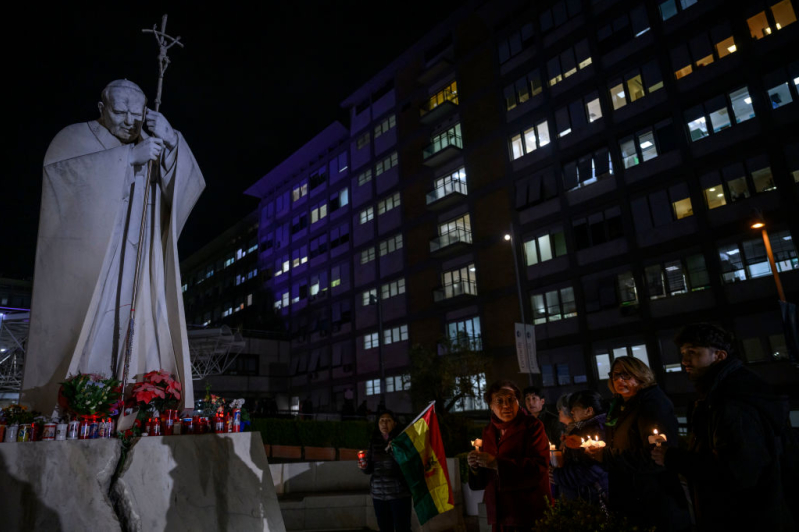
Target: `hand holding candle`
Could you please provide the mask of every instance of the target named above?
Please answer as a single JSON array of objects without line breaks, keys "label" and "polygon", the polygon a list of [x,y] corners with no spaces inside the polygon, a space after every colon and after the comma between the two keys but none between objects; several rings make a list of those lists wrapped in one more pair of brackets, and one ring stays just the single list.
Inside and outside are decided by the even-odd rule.
[{"label": "hand holding candle", "polygon": [[654,444],[658,447],[660,447],[662,443],[667,441],[667,437],[663,434],[659,434],[656,428],[653,430],[653,434],[648,437],[649,444]]},{"label": "hand holding candle", "polygon": [[564,459],[563,454],[554,444],[550,443],[550,463],[552,467],[558,468],[563,467]]}]

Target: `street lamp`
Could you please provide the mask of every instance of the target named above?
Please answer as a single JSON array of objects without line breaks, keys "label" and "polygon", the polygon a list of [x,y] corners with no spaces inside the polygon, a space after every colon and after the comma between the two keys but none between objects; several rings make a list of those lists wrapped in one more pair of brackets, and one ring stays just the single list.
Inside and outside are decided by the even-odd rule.
[{"label": "street lamp", "polygon": [[762,215],[759,211],[755,211],[753,215],[753,219],[750,227],[753,229],[760,229],[764,243],[771,269],[775,282],[780,301],[784,303],[786,299],[775,261],[769,237],[767,231],[765,221]]},{"label": "street lamp", "polygon": [[381,292],[381,287],[379,284],[376,289],[376,295],[369,294],[369,305],[376,305],[377,309],[378,332],[379,336],[378,341],[378,355],[380,378],[380,401],[385,408],[385,389],[386,387],[385,376],[384,357],[383,352],[384,332],[382,314]]},{"label": "street lamp", "polygon": [[513,261],[515,273],[522,324],[525,331],[525,336],[523,344],[524,355],[528,368],[528,380],[530,385],[533,385],[533,379],[530,355],[527,348],[526,333],[526,322],[522,289],[518,263],[517,248],[515,241],[513,237],[514,233],[513,223],[511,221],[510,228],[510,232],[504,235],[504,239],[506,242],[510,242],[513,254]]}]

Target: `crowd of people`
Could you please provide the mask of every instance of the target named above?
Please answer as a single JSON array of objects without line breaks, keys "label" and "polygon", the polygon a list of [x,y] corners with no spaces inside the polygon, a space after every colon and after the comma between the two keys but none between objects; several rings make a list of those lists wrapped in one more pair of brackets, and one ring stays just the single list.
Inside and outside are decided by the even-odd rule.
[{"label": "crowd of people", "polygon": [[[488,520],[494,532],[530,532],[552,498],[580,499],[600,506],[644,530],[671,531],[796,530],[799,525],[799,444],[790,423],[787,399],[773,394],[769,385],[744,366],[735,356],[732,334],[708,323],[686,326],[675,338],[684,369],[696,388],[696,399],[688,412],[688,439],[682,443],[673,404],[659,386],[651,369],[641,360],[628,356],[614,358],[607,383],[613,398],[607,403],[596,390],[584,390],[558,399],[556,413],[548,412],[542,390],[531,386],[522,392],[512,380],[501,380],[489,386],[484,395],[492,419],[482,432],[482,447],[468,453],[469,483],[472,490],[483,490]],[[398,469],[386,447],[397,429],[396,418],[389,411],[379,417],[375,440],[361,469],[372,474],[372,491],[381,531],[410,529],[410,499]],[[590,438],[595,444],[582,444]]]}]

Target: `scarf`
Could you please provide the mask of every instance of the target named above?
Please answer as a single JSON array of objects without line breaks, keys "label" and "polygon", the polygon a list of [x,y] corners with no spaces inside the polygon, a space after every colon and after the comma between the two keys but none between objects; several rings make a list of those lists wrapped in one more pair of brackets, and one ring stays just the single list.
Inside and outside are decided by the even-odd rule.
[{"label": "scarf", "polygon": [[523,415],[521,409],[520,409],[516,416],[512,420],[505,422],[501,421],[492,411],[491,416],[491,422],[497,430],[501,433],[506,430],[510,427],[520,422]]}]

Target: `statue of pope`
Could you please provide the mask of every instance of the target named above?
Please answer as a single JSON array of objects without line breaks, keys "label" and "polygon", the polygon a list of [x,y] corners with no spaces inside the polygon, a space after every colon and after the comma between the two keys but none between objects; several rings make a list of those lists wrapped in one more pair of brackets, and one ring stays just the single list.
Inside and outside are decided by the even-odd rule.
[{"label": "statue of pope", "polygon": [[[42,197],[36,256],[30,329],[25,362],[21,401],[48,413],[57,402],[58,383],[76,372],[122,376],[142,212],[146,213],[140,275],[136,300],[136,319],[129,374],[134,381],[150,370],[165,369],[181,382],[188,407],[192,407],[193,391],[176,243],[188,216],[206,183],[183,136],[174,130],[163,114],[147,109],[144,91],[128,80],[111,81],[103,91],[99,119],[70,125],[59,132],[50,144],[44,159]],[[143,209],[147,163],[155,160],[147,209]]]}]

